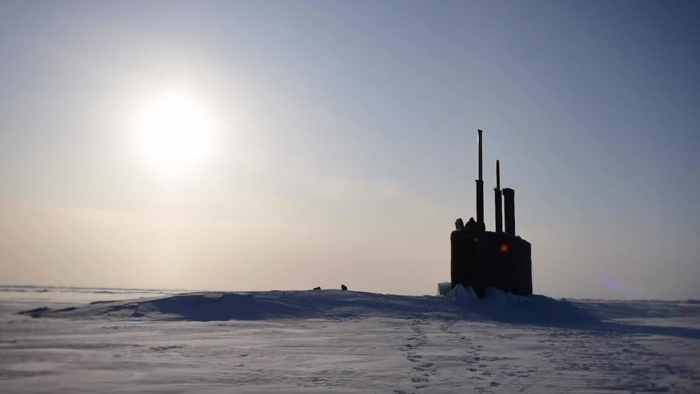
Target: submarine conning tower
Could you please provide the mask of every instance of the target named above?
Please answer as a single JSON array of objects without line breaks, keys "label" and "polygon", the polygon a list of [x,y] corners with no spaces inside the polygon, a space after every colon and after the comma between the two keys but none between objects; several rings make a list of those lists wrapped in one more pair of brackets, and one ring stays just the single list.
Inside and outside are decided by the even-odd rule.
[{"label": "submarine conning tower", "polygon": [[[532,295],[532,277],[531,244],[515,234],[515,189],[507,188],[500,190],[500,161],[496,160],[496,189],[494,187],[495,231],[486,231],[484,219],[484,198],[482,130],[478,130],[478,178],[476,182],[476,221],[472,218],[465,224],[461,218],[455,222],[456,229],[451,234],[451,286],[461,285],[472,287],[478,296],[483,296],[487,287],[494,287],[507,292],[520,295]],[[505,230],[503,225],[505,220]]]}]

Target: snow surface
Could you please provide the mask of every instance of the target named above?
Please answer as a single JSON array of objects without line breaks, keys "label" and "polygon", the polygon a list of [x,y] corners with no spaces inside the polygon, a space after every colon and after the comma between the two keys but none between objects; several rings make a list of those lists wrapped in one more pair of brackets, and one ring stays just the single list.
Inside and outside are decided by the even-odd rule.
[{"label": "snow surface", "polygon": [[349,393],[638,393],[651,392],[700,393],[700,301],[641,301],[557,300],[543,296],[520,297],[489,289],[486,297],[478,300],[469,289],[458,288],[447,297],[431,296],[418,297],[332,290],[211,293],[174,293],[136,290],[74,289],[0,287],[0,393],[215,393],[320,392]]}]

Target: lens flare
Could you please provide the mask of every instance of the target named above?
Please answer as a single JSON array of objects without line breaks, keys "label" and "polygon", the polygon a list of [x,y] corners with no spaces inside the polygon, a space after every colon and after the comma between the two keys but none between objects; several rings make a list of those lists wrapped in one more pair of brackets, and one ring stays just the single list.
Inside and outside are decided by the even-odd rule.
[{"label": "lens flare", "polygon": [[599,283],[610,289],[617,291],[617,292],[633,296],[637,294],[636,290],[630,287],[613,280],[605,278],[599,279]]}]

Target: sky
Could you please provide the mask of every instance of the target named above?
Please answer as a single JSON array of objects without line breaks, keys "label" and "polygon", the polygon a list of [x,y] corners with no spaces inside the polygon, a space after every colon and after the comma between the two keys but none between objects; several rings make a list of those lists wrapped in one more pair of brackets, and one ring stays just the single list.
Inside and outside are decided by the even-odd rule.
[{"label": "sky", "polygon": [[531,242],[535,292],[555,297],[684,299],[700,297],[700,158],[700,4],[692,1],[528,1],[203,1],[36,2],[0,1],[0,278],[1,284],[227,290],[308,289],[316,286],[404,294],[436,294],[438,282],[450,281],[450,236],[456,218],[475,216],[475,182],[477,175],[477,129],[483,129],[486,229],[494,230],[495,159],[501,160],[502,186],[516,189],[516,233]]}]

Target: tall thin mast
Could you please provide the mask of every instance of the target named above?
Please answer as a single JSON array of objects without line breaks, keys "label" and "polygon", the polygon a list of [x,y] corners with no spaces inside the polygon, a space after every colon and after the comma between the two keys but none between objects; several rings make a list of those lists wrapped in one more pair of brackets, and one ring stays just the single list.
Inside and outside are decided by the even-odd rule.
[{"label": "tall thin mast", "polygon": [[497,185],[496,189],[499,190],[500,190],[500,162],[498,159],[496,162],[496,173],[497,177],[496,182],[497,180]]},{"label": "tall thin mast", "polygon": [[482,230],[485,228],[484,221],[484,205],[483,182],[483,171],[482,148],[482,130],[478,129],[478,171],[479,179],[476,181],[477,185],[477,193],[476,197],[477,211],[477,222]]},{"label": "tall thin mast", "polygon": [[500,163],[498,159],[496,162],[496,182],[497,186],[494,190],[495,200],[495,231],[500,234],[503,231],[502,224],[503,226],[502,208],[502,192],[500,188]]}]

